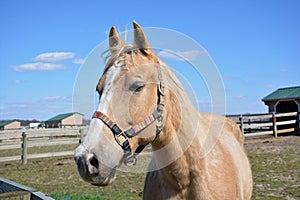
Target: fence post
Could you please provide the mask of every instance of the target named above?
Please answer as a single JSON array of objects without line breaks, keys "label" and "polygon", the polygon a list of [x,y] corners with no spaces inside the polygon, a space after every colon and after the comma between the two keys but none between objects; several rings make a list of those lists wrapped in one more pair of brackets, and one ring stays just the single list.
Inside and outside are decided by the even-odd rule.
[{"label": "fence post", "polygon": [[297,111],[297,115],[296,124],[298,122],[297,130],[296,130],[299,134],[300,132],[300,107],[298,113]]},{"label": "fence post", "polygon": [[277,130],[276,119],[276,115],[274,111],[272,114],[273,128],[273,133],[276,138],[277,136]]},{"label": "fence post", "polygon": [[86,136],[87,130],[86,128],[80,128],[79,131],[80,137],[79,142],[80,144],[85,136]]},{"label": "fence post", "polygon": [[243,124],[244,122],[243,117],[241,114],[239,119],[240,121],[240,128],[243,135],[244,135],[244,128]]},{"label": "fence post", "polygon": [[22,160],[22,164],[27,164],[27,134],[25,130],[22,132],[22,157],[21,155]]}]

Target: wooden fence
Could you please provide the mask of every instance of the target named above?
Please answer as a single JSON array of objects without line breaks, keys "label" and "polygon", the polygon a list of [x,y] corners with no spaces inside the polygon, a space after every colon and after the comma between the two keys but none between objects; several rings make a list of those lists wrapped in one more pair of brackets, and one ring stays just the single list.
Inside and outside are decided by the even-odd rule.
[{"label": "wooden fence", "polygon": [[[67,145],[78,144],[83,135],[86,133],[87,127],[83,127],[79,128],[64,128],[42,129],[31,129],[24,131],[18,130],[4,131],[0,131],[0,151],[16,149],[21,149],[21,155],[0,157],[0,162],[12,161],[17,160],[22,160],[22,164],[26,164],[28,159],[61,156],[66,156],[73,155],[73,151],[53,152],[34,154],[28,154],[27,152],[28,148],[46,146]],[[250,136],[273,135],[277,137],[278,134],[299,131],[299,112],[293,112],[289,113],[276,113],[258,114],[236,115],[229,115],[227,116],[237,123],[240,127],[242,132],[246,137]]]},{"label": "wooden fence", "polygon": [[7,150],[17,149],[21,149],[22,154],[20,155],[12,156],[0,157],[0,162],[5,162],[9,161],[22,160],[22,164],[26,164],[28,159],[61,156],[73,155],[74,151],[53,152],[34,154],[28,154],[27,152],[28,148],[37,147],[53,146],[62,145],[67,145],[78,144],[82,135],[84,134],[87,129],[85,126],[80,128],[65,128],[43,129],[16,130],[0,131],[0,151]]},{"label": "wooden fence", "polygon": [[299,131],[299,112],[293,112],[289,113],[275,113],[257,114],[235,115],[226,115],[234,121],[239,125],[242,132],[245,136],[246,137],[250,136],[273,135],[274,135],[276,138],[278,134],[285,133],[295,132]]}]

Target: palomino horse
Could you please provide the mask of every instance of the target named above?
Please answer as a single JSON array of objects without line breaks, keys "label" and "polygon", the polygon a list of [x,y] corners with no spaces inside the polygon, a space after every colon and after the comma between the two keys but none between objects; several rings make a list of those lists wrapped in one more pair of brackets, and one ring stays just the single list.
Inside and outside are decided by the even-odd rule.
[{"label": "palomino horse", "polygon": [[134,31],[134,45],[125,45],[119,37],[115,27],[110,29],[109,50],[111,55],[103,74],[98,83],[97,90],[100,95],[99,105],[91,121],[87,135],[75,151],[74,158],[77,164],[79,174],[86,181],[94,185],[103,186],[110,184],[114,181],[116,169],[123,163],[130,165],[135,163],[137,154],[141,152],[147,144],[151,144],[153,152],[144,186],[143,199],[250,199],[252,191],[252,177],[250,165],[243,147],[243,137],[237,125],[226,117],[208,114],[200,114],[191,102],[179,81],[172,70],[159,58],[149,44],[144,32],[137,23],[133,21]]}]

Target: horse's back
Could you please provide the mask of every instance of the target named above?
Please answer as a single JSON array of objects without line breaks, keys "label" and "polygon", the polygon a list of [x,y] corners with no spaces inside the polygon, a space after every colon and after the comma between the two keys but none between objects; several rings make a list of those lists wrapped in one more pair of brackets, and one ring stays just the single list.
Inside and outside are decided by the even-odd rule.
[{"label": "horse's back", "polygon": [[216,125],[213,123],[217,123],[222,125],[219,127],[222,127],[221,133],[212,133],[215,134],[229,134],[233,135],[238,142],[242,145],[244,144],[244,137],[240,130],[240,129],[236,123],[230,119],[226,117],[219,115],[209,114],[205,113],[201,113],[200,116],[200,120],[206,120],[206,122],[203,122],[208,124],[212,123],[212,126]]},{"label": "horse's back", "polygon": [[[209,114],[200,114],[203,116],[199,118],[206,121],[207,119],[206,123],[212,123],[211,127],[212,126],[217,125],[213,123],[221,123],[223,128],[220,130],[221,132],[208,132],[208,134],[216,134],[218,138],[213,148],[209,154],[204,158],[205,165],[208,169],[207,173],[210,178],[208,182],[208,187],[211,187],[211,191],[215,190],[215,188],[224,188],[223,195],[231,194],[236,195],[236,199],[250,199],[252,191],[252,177],[250,164],[243,146],[244,142],[244,137],[236,123],[230,119],[222,116]],[[227,196],[222,196],[219,198],[226,199],[232,199]],[[219,190],[215,195],[219,195],[223,193]],[[227,186],[224,186],[225,181]]]}]

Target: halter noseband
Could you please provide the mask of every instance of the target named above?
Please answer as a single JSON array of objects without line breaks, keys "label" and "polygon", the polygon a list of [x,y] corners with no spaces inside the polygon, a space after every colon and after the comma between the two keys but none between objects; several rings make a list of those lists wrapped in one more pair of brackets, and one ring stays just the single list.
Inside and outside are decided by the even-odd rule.
[{"label": "halter noseband", "polygon": [[155,111],[141,122],[135,125],[133,125],[128,129],[124,131],[106,115],[100,111],[96,111],[93,115],[93,118],[100,119],[112,132],[116,141],[119,145],[124,150],[125,154],[124,153],[125,158],[124,163],[127,165],[134,165],[136,162],[138,154],[143,151],[143,150],[149,143],[143,145],[139,145],[135,152],[133,153],[130,146],[129,139],[139,134],[143,130],[150,126],[154,122],[157,120],[156,131],[156,135],[154,141],[158,137],[163,127],[163,121],[164,100],[163,96],[165,95],[165,88],[162,77],[162,74],[159,61],[157,61],[158,77],[158,87],[157,91],[158,99],[157,107]]}]

